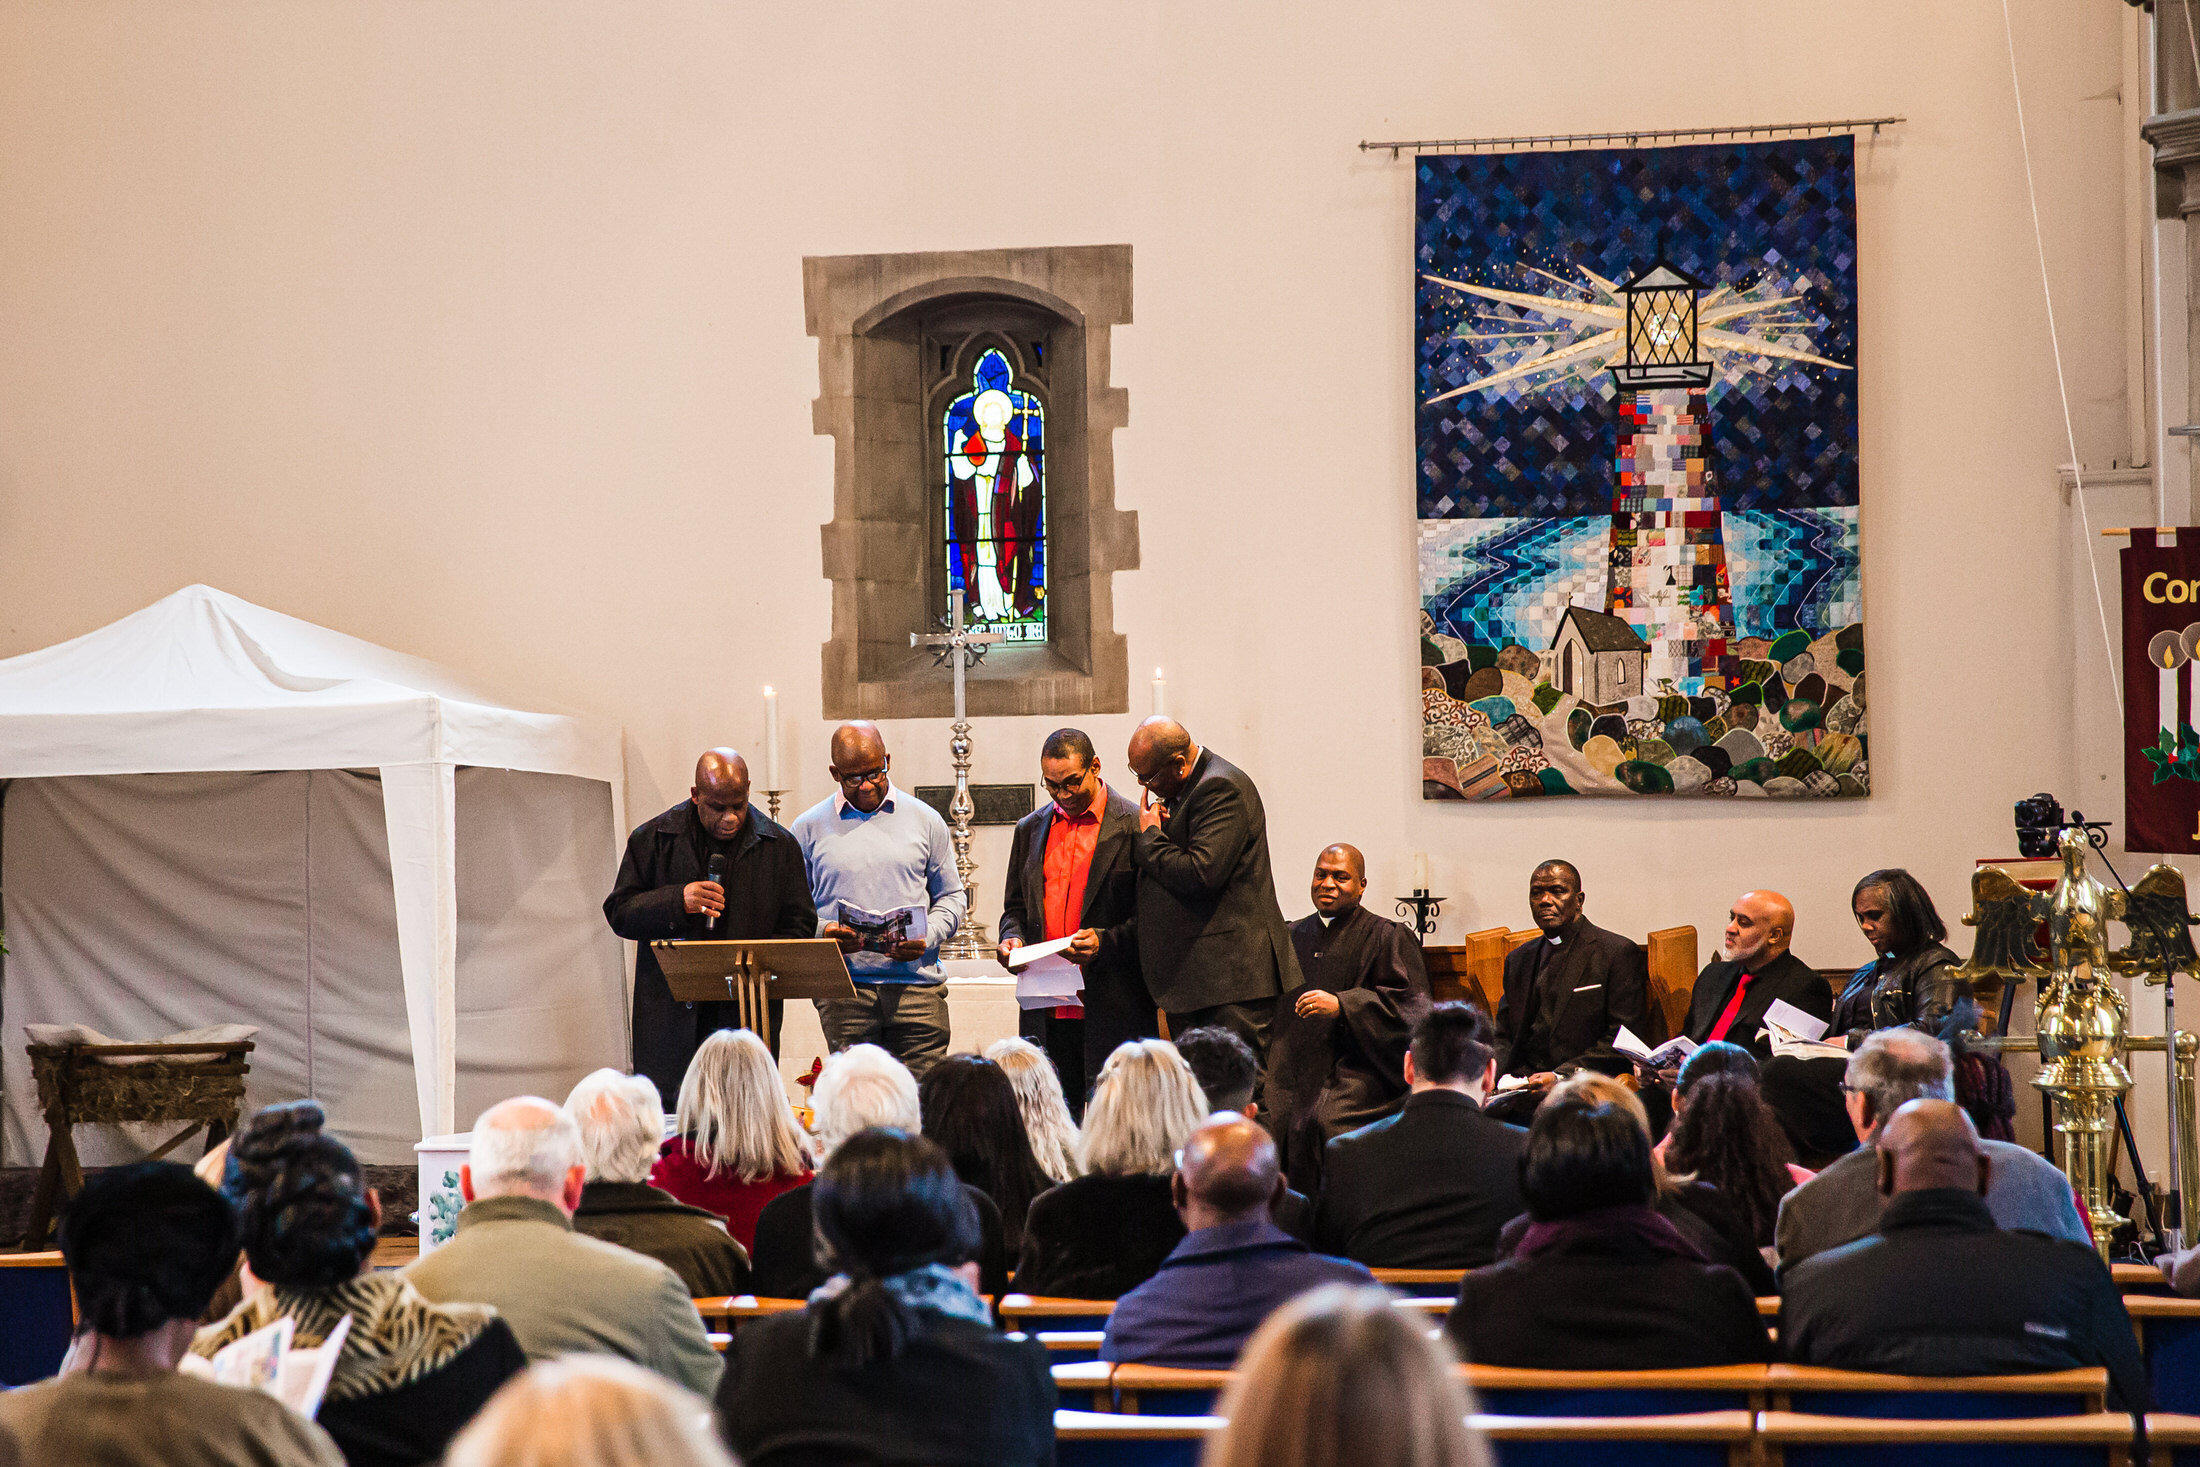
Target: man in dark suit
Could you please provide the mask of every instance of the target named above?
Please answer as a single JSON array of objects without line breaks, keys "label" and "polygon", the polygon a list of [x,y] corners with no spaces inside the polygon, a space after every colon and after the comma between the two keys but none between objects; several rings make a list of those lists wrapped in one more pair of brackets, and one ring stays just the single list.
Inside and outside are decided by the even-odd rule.
[{"label": "man in dark suit", "polygon": [[1610,1047],[1621,1025],[1652,1044],[1664,1036],[1651,1025],[1646,958],[1636,942],[1594,926],[1583,914],[1585,893],[1577,868],[1563,860],[1549,860],[1533,869],[1529,891],[1532,916],[1541,934],[1506,956],[1502,993],[1496,1017],[1499,1075],[1526,1081],[1533,1095],[1500,1097],[1498,1113],[1507,1120],[1525,1120],[1562,1066],[1574,1065],[1617,1073],[1627,1072],[1628,1062]]},{"label": "man in dark suit", "polygon": [[1830,1019],[1833,997],[1830,987],[1817,973],[1790,952],[1795,915],[1788,899],[1774,891],[1745,892],[1732,906],[1719,957],[1706,964],[1694,985],[1685,1035],[1699,1044],[1719,1039],[1748,1049],[1761,1063],[1771,1057],[1770,1039],[1763,1035],[1766,1011],[1778,999],[1821,1020]]},{"label": "man in dark suit", "polygon": [[1414,1026],[1402,1073],[1410,1091],[1401,1112],[1328,1141],[1315,1217],[1315,1248],[1378,1268],[1476,1268],[1493,1260],[1500,1229],[1523,1210],[1518,1173],[1526,1132],[1486,1116],[1481,1107],[1495,1074],[1493,1036],[1487,1017],[1466,1003],[1446,1002],[1429,1008]]},{"label": "man in dark suit", "polygon": [[1999,1229],[1985,1199],[1993,1170],[1967,1114],[1950,1099],[1919,1099],[1898,1109],[1877,1141],[1878,1191],[1889,1200],[1877,1232],[1808,1259],[1784,1275],[1780,1335],[1787,1358],[1801,1364],[1908,1375],[1965,1376],[2046,1372],[2100,1366],[2109,1373],[2108,1404],[2120,1411],[2143,1411],[2149,1401],[2145,1370],[2119,1290],[2097,1252],[2083,1243]]},{"label": "man in dark suit", "polygon": [[[617,936],[639,943],[632,1003],[632,1060],[634,1072],[649,1076],[663,1096],[677,1096],[689,1063],[702,1038],[722,1027],[737,1026],[736,1005],[728,1002],[685,1003],[673,997],[649,943],[656,940],[813,938],[817,919],[801,849],[792,835],[749,803],[750,773],[744,758],[732,748],[713,748],[699,758],[689,798],[632,831],[614,888],[603,904],[607,921]],[[776,1054],[783,1003],[771,1003],[772,1043]],[[709,880],[712,859],[722,861],[723,880]]]},{"label": "man in dark suit", "polygon": [[1302,979],[1276,896],[1260,795],[1249,777],[1218,755],[1195,744],[1181,725],[1157,714],[1138,725],[1129,743],[1128,762],[1146,792],[1133,849],[1138,875],[1134,924],[1141,969],[1173,1032],[1219,1023],[1239,1033],[1264,1057],[1275,995],[1298,987]]},{"label": "man in dark suit", "polygon": [[1135,940],[1126,927],[1135,913],[1137,872],[1132,860],[1139,808],[1104,782],[1092,742],[1083,731],[1068,727],[1050,734],[1041,750],[1041,773],[1051,801],[1017,823],[1009,855],[997,954],[1004,967],[1017,946],[1072,937],[1065,955],[1083,968],[1083,1003],[1023,1011],[1019,1030],[1048,1050],[1072,1108],[1081,1114],[1085,1097],[1104,1060],[1121,1042],[1157,1034],[1156,1007],[1139,974]]}]

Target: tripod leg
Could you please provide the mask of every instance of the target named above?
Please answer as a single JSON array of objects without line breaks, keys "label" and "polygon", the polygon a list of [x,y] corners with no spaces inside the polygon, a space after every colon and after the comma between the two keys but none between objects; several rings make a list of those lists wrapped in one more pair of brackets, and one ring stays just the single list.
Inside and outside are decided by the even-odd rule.
[{"label": "tripod leg", "polygon": [[2146,1209],[2149,1226],[2159,1243],[2163,1230],[2154,1195],[2139,1153],[2124,1097],[2118,1096],[2114,1102],[2119,1128],[2125,1151],[2128,1155],[2135,1175],[2136,1190]]}]

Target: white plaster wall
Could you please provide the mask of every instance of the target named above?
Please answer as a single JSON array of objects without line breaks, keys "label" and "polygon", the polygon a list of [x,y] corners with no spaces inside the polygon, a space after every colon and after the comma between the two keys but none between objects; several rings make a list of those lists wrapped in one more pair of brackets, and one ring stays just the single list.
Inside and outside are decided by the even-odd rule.
[{"label": "white plaster wall", "polygon": [[[1864,958],[1845,900],[1863,869],[1907,864],[1957,917],[1972,857],[2007,851],[2010,800],[2076,780],[2072,702],[2106,695],[2073,664],[2076,538],[2052,469],[2067,460],[1998,8],[1943,0],[1462,3],[776,6],[619,0],[23,0],[0,11],[0,654],[79,634],[194,580],[625,723],[636,819],[680,796],[698,748],[758,740],[762,684],[786,689],[797,809],[826,793],[817,658],[830,618],[817,530],[830,516],[830,441],[811,434],[816,345],[802,333],[801,255],[1126,241],[1136,248],[1136,323],[1115,332],[1115,376],[1132,408],[1116,444],[1118,503],[1142,513],[1143,569],[1116,578],[1117,623],[1132,647],[1133,713],[1089,720],[1113,773],[1155,664],[1167,666],[1173,713],[1263,782],[1287,912],[1306,911],[1303,875],[1326,840],[1361,844],[1379,894],[1403,889],[1415,850],[1433,854],[1445,934],[1524,920],[1527,867],[1554,853],[1583,867],[1596,920],[1629,932],[1685,921],[1715,931],[1737,889],[1774,884],[1797,898],[1802,956],[1824,966]],[[1875,796],[1860,804],[1422,803],[1419,790],[1411,375],[1411,163],[1355,151],[1357,140],[1878,116],[1910,121],[1860,148],[1862,425]],[[2081,458],[2103,464],[2124,450],[2118,5],[2013,0],[2019,53]],[[1031,780],[1042,722],[983,724],[977,777]],[[888,726],[904,782],[947,779],[944,720]],[[984,913],[997,914],[1005,830],[980,836]]]}]

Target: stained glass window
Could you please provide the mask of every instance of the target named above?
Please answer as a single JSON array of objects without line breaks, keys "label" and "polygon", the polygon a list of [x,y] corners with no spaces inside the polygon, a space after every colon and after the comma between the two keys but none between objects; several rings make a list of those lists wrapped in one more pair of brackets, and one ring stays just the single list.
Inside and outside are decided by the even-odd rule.
[{"label": "stained glass window", "polygon": [[1039,397],[1014,385],[1014,369],[1000,349],[987,349],[973,368],[971,390],[950,400],[943,414],[944,474],[944,552],[947,592],[964,591],[966,618],[1002,634],[1010,642],[1045,642],[1047,635],[1045,531],[1044,408]]}]

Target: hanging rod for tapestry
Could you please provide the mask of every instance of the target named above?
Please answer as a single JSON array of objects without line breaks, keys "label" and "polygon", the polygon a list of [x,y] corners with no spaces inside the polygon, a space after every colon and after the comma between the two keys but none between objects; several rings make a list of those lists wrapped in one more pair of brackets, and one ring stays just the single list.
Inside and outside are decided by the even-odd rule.
[{"label": "hanging rod for tapestry", "polygon": [[1363,141],[1357,145],[1361,151],[1388,150],[1394,159],[1408,151],[1416,154],[1522,150],[1619,143],[1634,146],[1666,140],[1695,139],[1739,141],[1752,138],[1857,131],[1869,127],[1876,136],[1882,127],[1903,123],[1906,117],[1886,117],[1798,123],[1676,129],[1643,129],[1614,132],[1557,135],[1437,140]]}]

